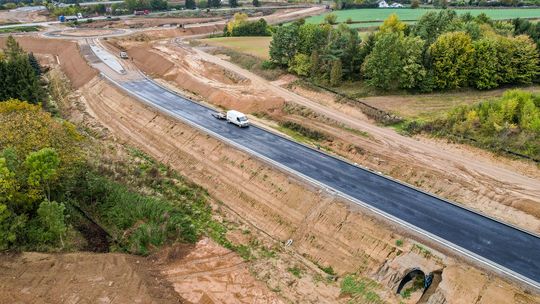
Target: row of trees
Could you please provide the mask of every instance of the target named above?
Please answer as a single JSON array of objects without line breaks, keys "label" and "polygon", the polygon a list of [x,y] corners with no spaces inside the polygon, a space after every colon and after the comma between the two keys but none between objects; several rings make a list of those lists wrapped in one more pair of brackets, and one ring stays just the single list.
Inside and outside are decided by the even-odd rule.
[{"label": "row of trees", "polygon": [[224,29],[224,36],[271,36],[271,31],[265,19],[262,18],[257,21],[248,21],[248,15],[244,13],[236,13],[231,21],[229,21]]},{"label": "row of trees", "polygon": [[429,91],[436,89],[452,89],[470,86],[480,89],[490,89],[505,84],[529,84],[538,79],[540,71],[539,58],[539,51],[533,39],[538,37],[537,27],[521,21],[507,22],[494,22],[483,14],[476,17],[466,14],[460,17],[453,11],[428,12],[412,27],[400,21],[396,15],[391,15],[376,32],[361,42],[356,31],[341,23],[336,29],[328,24],[319,25],[296,23],[276,29],[270,48],[271,60],[302,76],[308,76],[328,82],[332,85],[339,85],[342,79],[356,80],[364,79],[371,85],[385,90],[410,89]]},{"label": "row of trees", "polygon": [[9,98],[14,98],[25,99],[32,103],[37,103],[43,100],[45,93],[40,82],[40,78],[42,70],[38,62],[32,53],[26,54],[14,38],[9,36],[6,42],[6,47],[0,54],[0,100],[5,100]]}]

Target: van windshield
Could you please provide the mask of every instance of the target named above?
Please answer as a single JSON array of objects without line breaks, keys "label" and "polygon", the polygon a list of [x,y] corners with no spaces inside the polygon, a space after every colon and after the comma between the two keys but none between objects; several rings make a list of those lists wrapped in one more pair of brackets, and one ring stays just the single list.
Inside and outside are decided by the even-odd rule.
[{"label": "van windshield", "polygon": [[242,122],[247,121],[247,117],[243,116],[239,117],[238,120]]}]

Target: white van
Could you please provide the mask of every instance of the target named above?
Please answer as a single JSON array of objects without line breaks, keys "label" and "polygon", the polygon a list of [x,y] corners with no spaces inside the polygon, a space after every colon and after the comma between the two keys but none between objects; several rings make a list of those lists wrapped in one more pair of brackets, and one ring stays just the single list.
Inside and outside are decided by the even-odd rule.
[{"label": "white van", "polygon": [[238,111],[232,110],[228,111],[227,110],[226,118],[229,123],[232,123],[240,127],[248,127],[249,123],[248,119],[245,114],[242,113]]}]

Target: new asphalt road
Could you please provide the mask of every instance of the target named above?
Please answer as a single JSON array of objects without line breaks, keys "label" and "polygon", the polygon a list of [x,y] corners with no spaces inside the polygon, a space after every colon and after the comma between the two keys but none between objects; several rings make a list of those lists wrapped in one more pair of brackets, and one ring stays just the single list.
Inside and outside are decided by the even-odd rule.
[{"label": "new asphalt road", "polygon": [[147,79],[119,83],[125,90],[157,108],[212,134],[285,169],[333,190],[337,193],[394,220],[477,260],[490,265],[511,276],[538,288],[540,284],[540,238],[465,209],[387,178],[332,157],[254,126],[242,129],[210,116],[214,111],[168,91]]}]

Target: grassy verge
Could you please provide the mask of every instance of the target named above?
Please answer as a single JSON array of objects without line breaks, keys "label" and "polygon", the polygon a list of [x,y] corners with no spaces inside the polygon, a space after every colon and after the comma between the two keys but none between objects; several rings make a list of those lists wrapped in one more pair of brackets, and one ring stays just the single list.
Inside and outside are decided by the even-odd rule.
[{"label": "grassy verge", "polygon": [[218,37],[220,38],[202,39],[201,42],[214,46],[223,47],[231,49],[238,52],[243,53],[257,57],[264,60],[269,60],[269,47],[272,37]]},{"label": "grassy verge", "polygon": [[4,28],[0,29],[0,33],[9,33],[28,32],[32,32],[39,31],[43,28],[39,26],[16,26],[18,27]]},{"label": "grassy verge", "polygon": [[231,62],[264,78],[271,81],[276,80],[282,75],[286,74],[286,71],[274,66],[269,62],[262,59],[258,57],[247,54],[242,53],[231,49],[222,47],[218,47],[210,52],[215,55],[219,54],[227,56]]}]

